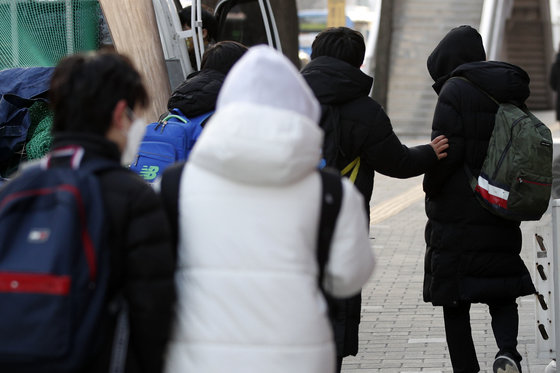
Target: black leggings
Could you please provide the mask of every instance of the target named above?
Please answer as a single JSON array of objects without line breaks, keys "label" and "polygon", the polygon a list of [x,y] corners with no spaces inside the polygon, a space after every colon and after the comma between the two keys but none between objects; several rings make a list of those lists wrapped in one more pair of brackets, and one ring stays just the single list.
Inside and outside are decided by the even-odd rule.
[{"label": "black leggings", "polygon": [[[469,313],[471,305],[470,303],[464,303],[456,307],[443,307],[446,338],[454,373],[475,373],[480,371],[471,332],[470,317]],[[519,364],[522,359],[516,348],[517,344],[518,326],[519,320],[516,302],[514,298],[506,300],[488,303],[490,314],[492,318],[491,323],[494,335],[499,351],[496,356],[506,353]]]}]

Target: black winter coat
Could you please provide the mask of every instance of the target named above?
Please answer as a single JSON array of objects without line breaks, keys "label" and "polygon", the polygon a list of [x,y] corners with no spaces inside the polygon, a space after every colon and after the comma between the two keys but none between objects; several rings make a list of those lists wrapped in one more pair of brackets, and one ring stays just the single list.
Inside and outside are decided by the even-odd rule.
[{"label": "black winter coat", "polygon": [[226,75],[216,70],[210,69],[205,69],[190,75],[172,94],[168,102],[168,110],[176,108],[180,109],[183,114],[190,118],[198,116],[215,110],[215,107],[218,95]]},{"label": "black winter coat", "polygon": [[[390,120],[381,106],[369,96],[373,79],[348,63],[331,57],[323,56],[314,59],[302,70],[302,74],[318,99],[323,109],[321,125],[325,132],[325,144],[323,149],[328,165],[341,170],[357,156],[361,156],[361,165],[355,184],[364,197],[366,210],[369,216],[369,204],[372,194],[375,171],[391,177],[406,178],[420,175],[437,163],[437,158],[430,144],[409,148],[402,144],[394,132]],[[339,148],[334,154],[329,147]]]},{"label": "black winter coat", "polygon": [[[124,168],[119,168],[100,173],[99,177],[106,213],[106,226],[109,230],[111,258],[111,267],[107,303],[119,293],[123,293],[129,307],[130,337],[127,358],[126,372],[139,372],[156,373],[162,370],[165,349],[169,336],[175,298],[174,274],[175,264],[175,249],[170,242],[170,232],[168,222],[160,201],[153,189],[134,173]],[[85,150],[84,163],[95,156],[113,160],[117,166],[120,162],[120,152],[115,144],[99,136],[83,134],[55,134],[53,148],[69,145],[81,145]],[[107,337],[102,350],[84,370],[89,373],[107,373],[108,369],[115,320],[110,320],[110,325],[103,332]]]},{"label": "black winter coat", "polygon": [[[363,196],[366,211],[369,217],[369,205],[372,194],[375,170],[391,177],[405,178],[419,175],[438,162],[435,153],[430,145],[425,145],[409,148],[402,144],[394,132],[389,119],[380,105],[368,96],[372,86],[373,79],[346,62],[331,57],[323,56],[314,59],[302,70],[302,74],[318,99],[323,109],[321,126],[325,132],[323,151],[328,166],[341,170],[359,155],[361,159],[361,166],[354,184]],[[358,351],[358,335],[361,306],[361,293],[354,297],[336,302],[336,317],[333,323],[338,356],[355,355]]]},{"label": "black winter coat", "polygon": [[[428,68],[435,81],[434,88],[439,95],[432,126],[432,138],[442,134],[449,139],[448,155],[424,176],[423,186],[426,196],[426,212],[429,219],[425,235],[427,246],[425,259],[424,300],[435,305],[455,305],[461,302],[486,302],[526,295],[536,292],[529,273],[519,254],[521,249],[521,233],[518,222],[508,221],[493,214],[480,205],[470,188],[464,165],[468,167],[473,175],[478,175],[486,154],[498,106],[484,93],[470,83],[461,79],[448,79],[453,76],[463,76],[501,102],[510,102],[520,105],[529,97],[529,78],[526,72],[516,66],[501,62],[482,62],[482,56],[464,55],[477,49],[467,47],[460,39],[472,36],[468,29],[459,29],[450,39],[451,46],[443,42],[435,49],[428,61]],[[455,60],[451,57],[457,57],[452,50],[456,46],[462,47],[463,55]]]}]

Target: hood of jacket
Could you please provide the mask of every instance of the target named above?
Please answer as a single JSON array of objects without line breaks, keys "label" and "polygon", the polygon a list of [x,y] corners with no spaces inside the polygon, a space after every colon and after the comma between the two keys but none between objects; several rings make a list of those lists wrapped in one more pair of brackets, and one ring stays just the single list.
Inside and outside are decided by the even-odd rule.
[{"label": "hood of jacket", "polygon": [[206,69],[188,77],[184,82],[175,89],[168,101],[168,111],[176,108],[180,109],[183,114],[188,117],[195,117],[209,112],[215,110],[216,101],[220,90],[225,79],[225,74],[216,70],[210,69]]},{"label": "hood of jacket", "polygon": [[357,68],[341,60],[327,56],[322,56],[314,59],[306,65],[302,72],[302,74],[322,105],[333,105],[342,104],[360,97],[369,95],[373,82],[373,78],[367,75]]},{"label": "hood of jacket", "polygon": [[208,171],[235,182],[264,185],[280,185],[293,183],[315,171],[319,162],[323,136],[322,131],[317,124],[320,117],[320,107],[312,92],[293,65],[283,55],[271,48],[264,46],[259,46],[250,49],[228,74],[218,98],[216,113],[206,125],[189,158],[189,162]]},{"label": "hood of jacket", "polygon": [[526,101],[530,94],[530,90],[529,85],[530,79],[527,73],[521,67],[504,62],[492,61],[475,62],[464,64],[460,66],[452,72],[451,77],[460,76],[465,77],[475,85],[483,90],[500,102],[509,102],[520,106]]},{"label": "hood of jacket", "polygon": [[499,102],[509,102],[519,105],[523,104],[530,94],[529,85],[529,76],[524,70],[517,66],[505,62],[493,61],[485,61],[485,54],[480,34],[473,28],[469,26],[461,26],[451,30],[441,41],[428,58],[427,66],[431,76],[435,82],[433,87],[438,95],[447,80],[452,77],[461,76],[466,78],[476,86],[488,93]]},{"label": "hood of jacket", "polygon": [[487,60],[480,34],[473,28],[469,26],[461,26],[451,29],[447,34],[439,43],[427,59],[427,68],[432,78],[435,82],[434,89],[438,92],[454,70],[459,66],[465,63]]}]

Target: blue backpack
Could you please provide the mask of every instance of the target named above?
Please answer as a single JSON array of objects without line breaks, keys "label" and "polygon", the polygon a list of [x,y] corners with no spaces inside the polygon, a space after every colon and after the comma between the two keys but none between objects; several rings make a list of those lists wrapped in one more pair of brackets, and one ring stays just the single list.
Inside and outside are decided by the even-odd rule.
[{"label": "blue backpack", "polygon": [[138,153],[130,167],[130,169],[139,174],[146,181],[152,183],[160,177],[164,169],[176,161],[186,160],[196,141],[201,132],[205,121],[214,113],[212,111],[190,119],[186,118],[179,109],[172,109],[168,115],[156,122],[149,124],[146,128],[146,132],[140,145]]},{"label": "blue backpack", "polygon": [[[79,147],[64,147],[51,152],[40,165],[30,167],[12,180],[4,184],[0,190],[0,372],[76,372],[99,351],[101,344],[107,342],[102,332],[107,312],[106,297],[110,262],[102,196],[96,173],[120,166],[113,162],[95,159],[80,165],[84,150]],[[69,166],[49,166],[53,157],[68,159]]]}]

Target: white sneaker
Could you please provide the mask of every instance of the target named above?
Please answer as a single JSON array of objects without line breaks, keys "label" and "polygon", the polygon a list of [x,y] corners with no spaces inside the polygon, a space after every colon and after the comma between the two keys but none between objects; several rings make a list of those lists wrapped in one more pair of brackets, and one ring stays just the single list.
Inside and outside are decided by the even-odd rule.
[{"label": "white sneaker", "polygon": [[499,355],[495,360],[493,364],[493,372],[496,373],[520,373],[520,371],[517,366],[516,362],[511,358],[509,356],[503,355]]}]

